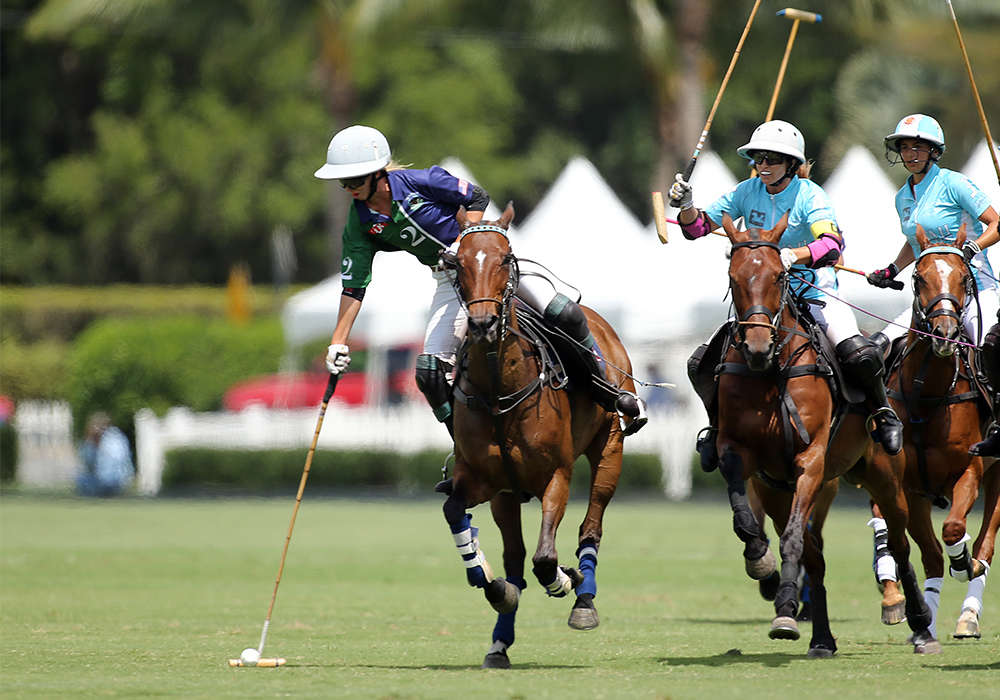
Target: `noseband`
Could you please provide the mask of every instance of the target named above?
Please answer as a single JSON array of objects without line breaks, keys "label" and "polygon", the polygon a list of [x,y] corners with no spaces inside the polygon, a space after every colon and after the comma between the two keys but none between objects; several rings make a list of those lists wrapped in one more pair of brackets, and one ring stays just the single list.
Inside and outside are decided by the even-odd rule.
[{"label": "noseband", "polygon": [[[742,313],[736,324],[735,340],[742,350],[746,346],[745,329],[749,326],[770,328],[772,347],[771,354],[772,358],[776,347],[776,342],[779,329],[778,325],[786,303],[789,280],[787,273],[783,270],[778,281],[781,289],[778,309],[774,311],[767,307],[759,304],[750,307]],[[732,249],[765,247],[780,252],[780,247],[777,243],[766,241],[752,241],[733,242]],[[754,315],[764,315],[768,317],[768,321],[761,321],[749,320]],[[732,280],[729,287],[732,288]]]},{"label": "noseband", "polygon": [[[947,292],[936,295],[925,305],[920,304],[919,292],[914,294],[913,309],[916,328],[927,333],[931,332],[931,320],[941,316],[952,318],[961,328],[961,313],[963,305],[955,295]],[[933,254],[948,254],[957,256],[967,268],[962,250],[952,246],[941,245],[928,248],[922,251],[918,257],[918,261],[926,255]],[[962,280],[966,290],[966,298],[970,297],[970,288],[974,294],[974,282],[967,270]],[[913,275],[915,291],[918,284],[924,280],[915,269]],[[944,301],[951,302],[953,308],[933,308]]]}]

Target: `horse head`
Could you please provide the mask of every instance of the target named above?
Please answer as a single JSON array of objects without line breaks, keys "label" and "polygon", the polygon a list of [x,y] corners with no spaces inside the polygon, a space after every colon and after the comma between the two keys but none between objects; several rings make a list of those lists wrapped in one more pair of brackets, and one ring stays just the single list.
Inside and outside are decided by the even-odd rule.
[{"label": "horse head", "polygon": [[468,313],[468,337],[471,342],[493,344],[503,337],[518,279],[518,269],[506,232],[515,214],[513,204],[509,202],[500,218],[495,221],[473,223],[468,220],[465,209],[461,207],[456,216],[460,227],[459,242],[454,261],[457,274],[457,286]]},{"label": "horse head", "polygon": [[751,371],[764,371],[770,367],[776,354],[778,329],[785,303],[788,278],[781,261],[778,241],[788,225],[787,211],[773,229],[767,230],[753,228],[739,232],[729,214],[723,214],[723,227],[732,245],[729,275],[732,298],[737,317],[737,324],[734,340]]},{"label": "horse head", "polygon": [[954,243],[936,244],[931,241],[922,227],[917,224],[916,237],[921,250],[917,259],[913,275],[914,300],[913,305],[914,326],[919,330],[933,334],[931,341],[932,351],[940,358],[952,357],[957,346],[952,341],[958,339],[962,329],[961,314],[968,297],[973,291],[974,281],[961,249],[966,239],[966,226],[963,222]]}]

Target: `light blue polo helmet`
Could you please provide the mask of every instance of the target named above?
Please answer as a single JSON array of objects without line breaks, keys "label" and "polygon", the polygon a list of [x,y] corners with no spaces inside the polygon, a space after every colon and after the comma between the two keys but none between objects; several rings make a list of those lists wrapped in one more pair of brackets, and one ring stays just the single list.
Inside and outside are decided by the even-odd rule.
[{"label": "light blue polo helmet", "polygon": [[927,142],[939,149],[939,155],[944,153],[946,148],[943,130],[937,120],[927,115],[921,114],[912,114],[902,118],[896,126],[894,131],[884,138],[885,150],[899,154],[899,140],[903,138],[916,138]]}]

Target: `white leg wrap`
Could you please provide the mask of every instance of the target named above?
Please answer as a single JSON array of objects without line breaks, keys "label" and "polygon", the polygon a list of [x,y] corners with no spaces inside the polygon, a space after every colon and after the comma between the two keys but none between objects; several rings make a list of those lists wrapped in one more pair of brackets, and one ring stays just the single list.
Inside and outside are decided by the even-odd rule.
[{"label": "white leg wrap", "polygon": [[971,540],[970,534],[966,533],[960,540],[951,545],[945,544],[945,550],[949,557],[953,557],[961,555],[966,549],[965,543]]},{"label": "white leg wrap", "polygon": [[896,563],[892,556],[886,555],[879,558],[876,563],[876,573],[877,577],[880,582],[889,581],[898,582]]},{"label": "white leg wrap", "polygon": [[504,653],[510,646],[504,642],[500,640],[496,640],[498,641],[494,641],[488,651],[488,654],[497,653]]},{"label": "white leg wrap", "polygon": [[556,566],[556,577],[554,581],[546,586],[547,595],[555,597],[561,597],[572,591],[572,583],[570,578],[565,574],[561,568]]},{"label": "white leg wrap", "polygon": [[933,637],[937,638],[936,629],[937,614],[940,602],[940,591],[943,584],[943,578],[939,577],[935,578],[929,578],[925,580],[924,589],[924,595],[925,601],[929,608],[931,613],[931,624],[929,629]]},{"label": "white leg wrap", "polygon": [[877,533],[881,531],[887,531],[887,526],[885,520],[881,518],[877,518],[873,517],[868,521],[867,526],[871,527]]},{"label": "white leg wrap", "polygon": [[469,528],[457,533],[453,533],[454,540],[459,553],[461,555],[471,554],[476,551],[477,545],[472,536],[471,528]]},{"label": "white leg wrap", "polygon": [[970,581],[967,588],[967,596],[963,602],[962,609],[971,609],[978,615],[982,613],[984,591],[986,583],[986,579],[989,572],[989,566],[985,561],[981,560],[986,567],[986,572]]}]

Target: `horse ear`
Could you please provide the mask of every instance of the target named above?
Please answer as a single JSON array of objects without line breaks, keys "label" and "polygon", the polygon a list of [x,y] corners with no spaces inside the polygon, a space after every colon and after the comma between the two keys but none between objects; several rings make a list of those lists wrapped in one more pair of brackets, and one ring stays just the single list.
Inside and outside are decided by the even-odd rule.
[{"label": "horse ear", "polygon": [[722,223],[723,228],[731,241],[732,241],[738,232],[731,217],[727,212],[723,212]]},{"label": "horse ear", "polygon": [[966,240],[966,224],[964,221],[961,225],[956,238],[955,247],[962,248]]},{"label": "horse ear", "polygon": [[456,214],[456,219],[459,225],[459,228],[462,229],[467,228],[468,224],[467,212],[464,206],[460,206]]},{"label": "horse ear", "polygon": [[499,221],[501,226],[506,229],[514,219],[515,213],[514,207],[512,201],[508,201]]},{"label": "horse ear", "polygon": [[921,250],[923,250],[930,247],[930,243],[925,231],[920,224],[916,224],[916,238]]},{"label": "horse ear", "polygon": [[778,241],[787,228],[789,219],[790,210],[785,212],[781,218],[773,228],[768,233],[767,240]]}]

